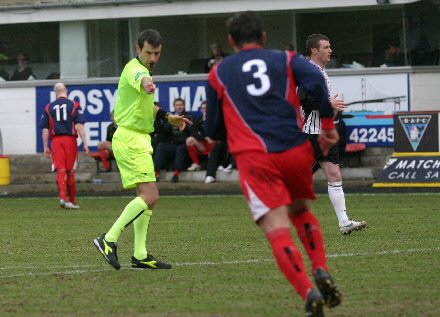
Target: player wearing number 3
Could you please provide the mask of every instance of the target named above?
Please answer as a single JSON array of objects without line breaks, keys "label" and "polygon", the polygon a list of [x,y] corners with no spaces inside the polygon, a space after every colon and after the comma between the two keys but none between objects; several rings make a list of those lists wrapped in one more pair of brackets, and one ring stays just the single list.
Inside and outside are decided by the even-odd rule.
[{"label": "player wearing number 3", "polygon": [[[86,156],[89,152],[84,127],[84,120],[80,106],[77,102],[67,99],[67,87],[62,83],[57,83],[54,87],[56,100],[46,106],[40,122],[39,127],[43,129],[42,135],[44,147],[44,155],[47,157],[52,157],[53,168],[57,173],[57,183],[59,191],[60,203],[60,208],[77,209],[80,207],[76,202],[76,188],[75,171],[77,164],[78,149],[76,140],[78,133],[83,141],[84,153]],[[49,135],[52,140],[52,154],[49,146]]]},{"label": "player wearing number 3", "polygon": [[[299,294],[306,302],[305,308],[308,316],[323,316],[323,307],[324,301],[330,308],[340,303],[341,296],[329,273],[323,237],[318,219],[312,214],[308,201],[315,198],[312,179],[312,166],[314,161],[313,148],[305,133],[301,131],[302,124],[299,101],[296,91],[299,84],[315,98],[322,119],[321,144],[323,152],[338,141],[338,136],[332,119],[333,114],[325,82],[320,72],[303,57],[294,52],[263,49],[266,38],[260,19],[256,13],[250,11],[237,14],[227,21],[229,42],[237,53],[225,58],[211,70],[207,90],[207,133],[213,139],[221,139],[226,133],[231,153],[235,156],[240,176],[240,183],[254,219],[264,232],[272,248],[274,256],[280,269]],[[301,252],[292,238],[291,225],[295,227],[299,238],[304,246],[312,263],[312,269],[318,289],[314,287],[307,273]]]},{"label": "player wearing number 3", "polygon": [[[328,194],[338,219],[340,232],[345,235],[350,233],[355,230],[361,230],[367,226],[366,221],[356,221],[348,218],[346,209],[345,196],[342,185],[342,177],[339,165],[339,154],[338,145],[331,147],[327,155],[323,154],[317,143],[321,128],[321,122],[317,105],[311,96],[300,88],[299,93],[305,117],[304,130],[308,135],[315,147],[316,163],[314,167],[314,172],[321,167],[328,182]],[[330,45],[329,38],[321,34],[311,34],[306,41],[306,47],[310,54],[310,63],[318,69],[324,78],[329,92],[329,96],[335,115],[335,124],[342,119],[341,113],[345,110],[346,106],[344,101],[334,96],[330,96],[330,81],[328,76],[324,69],[327,64],[329,63],[332,51]]]}]

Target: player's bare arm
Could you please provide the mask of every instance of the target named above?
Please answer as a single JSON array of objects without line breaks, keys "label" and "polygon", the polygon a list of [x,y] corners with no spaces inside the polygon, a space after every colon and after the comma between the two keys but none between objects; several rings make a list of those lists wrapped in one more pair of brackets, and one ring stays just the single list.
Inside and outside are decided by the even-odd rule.
[{"label": "player's bare arm", "polygon": [[345,110],[347,106],[344,100],[340,99],[338,99],[338,93],[330,98],[330,102],[332,107],[335,111],[341,112]]},{"label": "player's bare arm", "polygon": [[77,125],[76,123],[76,128],[82,140],[83,144],[84,151],[84,155],[87,156],[89,154],[89,150],[86,138],[84,125],[79,123]]},{"label": "player's bare arm", "polygon": [[49,147],[49,129],[44,128],[42,134],[43,141],[44,145],[44,156],[50,158],[51,152],[50,148]]}]

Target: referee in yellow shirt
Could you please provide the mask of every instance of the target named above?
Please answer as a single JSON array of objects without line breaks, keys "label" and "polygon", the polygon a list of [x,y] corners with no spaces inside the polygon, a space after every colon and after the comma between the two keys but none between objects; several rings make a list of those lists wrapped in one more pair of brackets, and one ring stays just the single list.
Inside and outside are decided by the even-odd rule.
[{"label": "referee in yellow shirt", "polygon": [[155,259],[152,255],[147,253],[146,242],[148,228],[153,208],[159,200],[159,196],[152,157],[153,150],[149,133],[154,131],[153,123],[156,117],[166,118],[170,123],[183,129],[187,123],[192,124],[189,120],[181,116],[170,114],[154,106],[154,93],[156,87],[151,76],[151,70],[160,58],[162,46],[162,39],[158,31],[149,29],[140,33],[136,45],[137,56],[127,63],[120,77],[118,88],[118,95],[114,111],[115,121],[118,127],[113,137],[112,143],[114,155],[119,168],[124,189],[136,188],[137,195],[126,207],[108,232],[99,236],[94,242],[96,247],[112,267],[119,271],[120,267],[117,255],[117,242],[122,232],[129,224],[133,223],[135,232],[134,251],[131,265],[133,269],[170,269],[172,265]]}]

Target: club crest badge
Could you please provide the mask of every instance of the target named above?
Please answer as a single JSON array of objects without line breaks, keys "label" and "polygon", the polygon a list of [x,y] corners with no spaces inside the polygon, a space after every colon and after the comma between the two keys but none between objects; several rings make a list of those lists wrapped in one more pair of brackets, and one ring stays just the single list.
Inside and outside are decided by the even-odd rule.
[{"label": "club crest badge", "polygon": [[399,120],[412,147],[415,152],[422,138],[431,119],[431,115],[411,115],[407,116],[399,116]]}]

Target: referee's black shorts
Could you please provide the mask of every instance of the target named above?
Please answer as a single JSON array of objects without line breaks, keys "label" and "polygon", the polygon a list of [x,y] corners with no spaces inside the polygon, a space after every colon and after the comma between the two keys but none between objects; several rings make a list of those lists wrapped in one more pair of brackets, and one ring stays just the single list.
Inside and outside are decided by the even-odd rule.
[{"label": "referee's black shorts", "polygon": [[339,165],[340,163],[339,148],[337,143],[330,148],[327,156],[324,156],[319,145],[318,139],[319,135],[317,134],[309,134],[308,137],[311,141],[314,149],[316,161],[321,162],[327,162],[325,161],[331,162],[334,164]]}]

